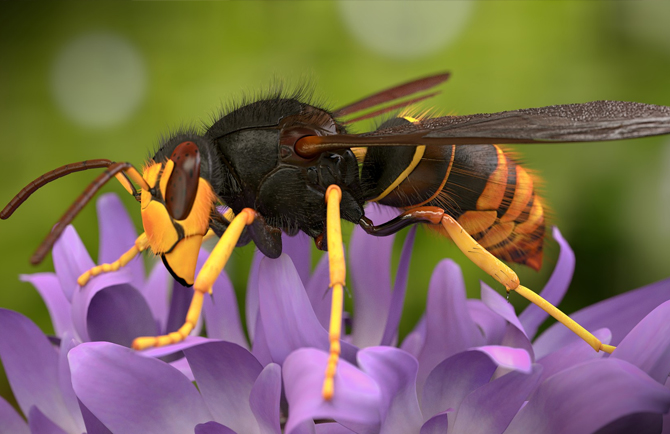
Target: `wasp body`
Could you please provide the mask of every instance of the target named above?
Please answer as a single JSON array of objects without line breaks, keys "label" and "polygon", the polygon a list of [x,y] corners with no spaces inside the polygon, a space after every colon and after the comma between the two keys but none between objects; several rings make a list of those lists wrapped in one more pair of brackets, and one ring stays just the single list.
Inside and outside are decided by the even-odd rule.
[{"label": "wasp body", "polygon": [[[603,101],[487,114],[416,119],[410,116],[395,116],[370,133],[350,134],[346,125],[409,105],[434,94],[407,99],[346,121],[346,116],[422,92],[448,79],[448,74],[438,74],[388,89],[332,112],[294,97],[279,93],[239,107],[222,116],[202,134],[186,130],[166,139],[140,173],[129,163],[114,163],[108,160],[92,160],[61,167],[38,178],[19,193],[0,214],[7,219],[34,191],[58,177],[89,168],[106,167],[106,171],[90,184],[50,233],[31,260],[36,264],[44,258],[59,235],[104,183],[115,177],[140,202],[144,232],[118,261],[94,267],[78,279],[82,287],[95,275],[122,267],[140,252],[149,249],[161,257],[173,276],[182,284],[193,285],[195,292],[184,326],[166,336],[138,337],[132,345],[138,349],[175,343],[187,337],[196,324],[203,301],[235,246],[253,241],[259,250],[272,259],[282,252],[281,232],[293,235],[301,231],[314,238],[318,248],[329,251],[332,303],[330,332],[330,356],[324,382],[324,398],[331,398],[338,356],[345,271],[339,218],[358,224],[368,233],[382,237],[415,223],[430,223],[449,236],[470,259],[505,286],[539,305],[589,343],[595,350],[612,351],[613,347],[605,345],[549,303],[521,285],[516,274],[498,259],[540,268],[545,230],[544,209],[528,172],[496,144],[616,140],[670,133],[670,108],[634,103]],[[402,214],[388,222],[372,222],[365,216],[364,203],[374,202],[402,209]],[[195,276],[196,259],[204,237],[210,230],[221,237],[201,271]],[[227,205],[231,211],[221,215],[220,205]]]},{"label": "wasp body", "polygon": [[[337,185],[342,189],[341,218],[355,223],[365,222],[363,204],[370,201],[407,210],[423,206],[442,207],[481,244],[501,259],[519,263],[527,263],[537,270],[541,264],[544,225],[542,205],[533,192],[532,178],[496,145],[408,146],[387,146],[371,148],[364,154],[359,175],[359,163],[351,149],[323,152],[309,160],[296,154],[295,142],[302,137],[346,133],[346,127],[325,110],[292,98],[288,99],[276,96],[241,107],[222,117],[203,136],[179,134],[162,145],[151,161],[155,164],[164,164],[181,143],[192,141],[200,150],[202,177],[207,180],[216,196],[237,215],[246,207],[257,211],[257,219],[237,245],[252,241],[268,257],[275,258],[281,254],[281,231],[294,236],[299,230],[314,238],[319,248],[327,249],[322,239],[326,226],[325,191],[331,185]],[[210,228],[220,236],[228,224],[212,210]],[[377,131],[411,122],[409,117],[397,117],[382,124]],[[377,235],[386,235],[401,228],[396,227],[381,234],[369,229]]]}]

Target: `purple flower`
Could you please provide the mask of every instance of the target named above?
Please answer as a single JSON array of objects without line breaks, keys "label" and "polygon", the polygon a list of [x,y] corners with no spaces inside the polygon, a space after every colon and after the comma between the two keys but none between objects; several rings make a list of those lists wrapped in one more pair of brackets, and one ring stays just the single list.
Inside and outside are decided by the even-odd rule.
[{"label": "purple flower", "polygon": [[[73,227],[69,225],[53,248],[54,273],[41,273],[21,276],[22,280],[32,283],[39,292],[47,305],[57,337],[69,336],[79,342],[106,341],[129,347],[135,337],[170,333],[177,330],[183,323],[193,293],[193,289],[182,286],[173,279],[162,264],[157,263],[146,278],[142,257],[137,257],[126,266],[115,272],[104,273],[91,279],[85,287],[78,287],[77,277],[95,265]],[[110,263],[117,259],[134,244],[137,233],[129,216],[117,195],[110,193],[100,197],[97,203],[100,232],[98,263]],[[240,325],[237,304],[231,282],[223,272],[215,283],[213,290],[215,298],[221,300],[220,307],[214,308],[210,298],[205,305],[205,318],[210,337],[224,339],[246,345],[244,333]],[[202,249],[198,259],[198,271],[207,258],[209,253]],[[157,350],[161,355],[176,351],[178,347]],[[198,343],[201,339],[194,337],[187,339],[187,343]],[[201,330],[200,324],[191,335],[198,336]]]},{"label": "purple flower", "polygon": [[[30,278],[46,299],[61,346],[56,347],[24,316],[0,309],[0,353],[11,385],[29,426],[4,401],[0,401],[0,432],[82,432],[321,433],[594,432],[601,429],[617,432],[633,426],[638,430],[659,428],[670,405],[670,390],[666,382],[670,368],[670,281],[664,281],[594,305],[572,316],[604,340],[619,346],[612,356],[602,356],[557,324],[532,341],[546,314],[530,305],[518,318],[504,298],[483,284],[481,300],[467,300],[460,269],[449,259],[438,264],[431,279],[426,313],[399,348],[394,347],[405,292],[414,231],[407,236],[393,286],[390,279],[390,249],[393,237],[373,238],[356,227],[350,245],[348,262],[355,308],[350,335],[344,335],[333,400],[326,402],[320,397],[328,349],[327,327],[330,306],[327,259],[323,258],[311,275],[308,237],[284,238],[284,255],[275,260],[255,257],[247,289],[246,320],[252,343],[250,348],[240,326],[236,300],[224,275],[204,309],[208,339],[192,337],[170,349],[156,349],[138,353],[122,346],[138,329],[127,316],[116,317],[132,322],[117,329],[112,312],[137,299],[157,330],[165,330],[168,322],[167,291],[150,283],[159,265],[145,284],[142,267],[117,273],[95,291],[96,279],[81,290],[67,290],[86,260],[79,239],[64,239],[54,257],[57,272],[41,287]],[[557,305],[568,288],[575,259],[559,232],[553,232],[561,247],[560,260],[542,295]],[[101,236],[131,234],[104,261],[114,260],[136,237],[132,227],[107,229],[101,220]],[[391,210],[374,207],[365,211],[375,222],[388,220]],[[181,350],[185,357],[171,364],[154,357]],[[63,288],[61,300],[43,288]],[[90,319],[94,311],[108,320]],[[111,342],[90,342],[92,335]],[[132,296],[111,295],[117,289]],[[118,215],[111,223],[123,221]]]},{"label": "purple flower", "polygon": [[[315,419],[333,419],[355,432],[405,433],[456,432],[508,433],[545,432],[594,432],[601,428],[621,433],[633,423],[639,430],[660,427],[670,408],[670,391],[666,384],[670,367],[670,281],[666,280],[611,299],[576,313],[573,317],[597,334],[602,340],[619,346],[611,357],[596,352],[559,323],[552,326],[532,344],[531,340],[548,315],[531,304],[518,318],[505,299],[483,283],[481,300],[467,300],[460,270],[451,260],[445,260],[436,267],[430,284],[426,313],[415,329],[403,342],[400,349],[384,346],[361,348],[352,367],[379,386],[380,417],[362,426],[359,419],[350,419],[341,409],[352,407],[360,410],[361,405],[335,400],[331,403],[318,403],[318,387],[327,353],[312,349],[302,349],[290,355],[283,367],[285,388],[290,410],[287,431]],[[567,290],[574,266],[574,254],[556,229],[553,236],[561,245],[561,254],[555,271],[541,294],[558,305]],[[356,382],[345,383],[344,377],[334,388],[356,388]],[[374,299],[384,298],[384,294],[376,293]],[[358,264],[350,261],[350,268]]]}]

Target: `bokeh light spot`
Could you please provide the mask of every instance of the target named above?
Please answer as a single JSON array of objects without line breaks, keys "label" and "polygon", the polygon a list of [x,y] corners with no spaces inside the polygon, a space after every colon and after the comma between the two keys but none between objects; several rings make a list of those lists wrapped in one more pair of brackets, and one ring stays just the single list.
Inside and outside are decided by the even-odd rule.
[{"label": "bokeh light spot", "polygon": [[83,126],[90,127],[107,127],[115,125],[128,118],[139,104],[145,94],[146,82],[146,70],[143,59],[135,48],[125,39],[112,33],[88,33],[68,42],[57,55],[52,68],[52,89],[56,102],[68,118]]},{"label": "bokeh light spot", "polygon": [[433,53],[454,41],[464,28],[473,8],[473,2],[465,1],[348,1],[344,0],[339,2],[339,8],[342,18],[350,32],[362,43],[369,48],[386,56],[398,58],[416,58]]},{"label": "bokeh light spot", "polygon": [[665,51],[665,54],[670,54],[670,26],[668,25],[667,18],[670,13],[670,2],[658,1],[659,2],[652,1],[650,2],[620,2],[616,4],[620,9],[620,15],[622,22],[622,28],[627,37],[644,47],[653,47]]}]

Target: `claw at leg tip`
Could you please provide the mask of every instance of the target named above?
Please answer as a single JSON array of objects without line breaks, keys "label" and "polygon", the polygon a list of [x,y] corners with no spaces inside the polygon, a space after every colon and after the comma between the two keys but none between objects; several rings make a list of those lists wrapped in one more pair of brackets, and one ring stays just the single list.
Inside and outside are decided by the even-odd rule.
[{"label": "claw at leg tip", "polygon": [[89,273],[85,273],[81,275],[80,275],[77,280],[78,285],[81,287],[85,286],[87,284],[90,277],[87,274]]},{"label": "claw at leg tip", "polygon": [[143,350],[147,348],[155,346],[156,338],[154,337],[138,337],[133,341],[132,346],[133,349],[138,351]]},{"label": "claw at leg tip", "polygon": [[616,348],[616,347],[611,345],[601,344],[600,350],[605,352],[609,354],[613,354],[612,353]]},{"label": "claw at leg tip", "polygon": [[324,379],[324,383],[322,391],[322,395],[324,399],[324,400],[329,401],[331,400],[334,394],[334,390],[333,379],[329,378]]}]

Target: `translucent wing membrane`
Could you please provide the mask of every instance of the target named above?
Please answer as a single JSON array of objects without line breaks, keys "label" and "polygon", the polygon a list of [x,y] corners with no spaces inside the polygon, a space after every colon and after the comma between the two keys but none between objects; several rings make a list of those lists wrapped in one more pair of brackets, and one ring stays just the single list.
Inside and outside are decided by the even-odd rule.
[{"label": "translucent wing membrane", "polygon": [[302,138],[296,145],[296,150],[302,157],[309,157],[325,151],[347,148],[353,146],[427,145],[531,143],[590,142],[636,138],[670,133],[670,107],[619,101],[597,101],[580,104],[559,105],[486,114],[438,117],[411,124],[401,125],[364,134],[336,135]]},{"label": "translucent wing membrane", "polygon": [[[445,81],[449,78],[450,73],[442,73],[432,76],[426,77],[396,86],[377,93],[341,108],[332,113],[334,117],[341,117],[396,100],[432,88]],[[396,105],[388,110],[408,105],[417,101],[409,100]],[[430,96],[436,95],[433,92]],[[428,96],[419,99],[424,99]]]},{"label": "translucent wing membrane", "polygon": [[386,113],[415,104],[419,102],[432,97],[440,93],[438,92],[434,92],[422,96],[403,101],[399,103],[384,107],[384,108],[370,112],[348,120],[341,122],[345,125],[351,124],[357,122],[367,119],[374,118]]}]

